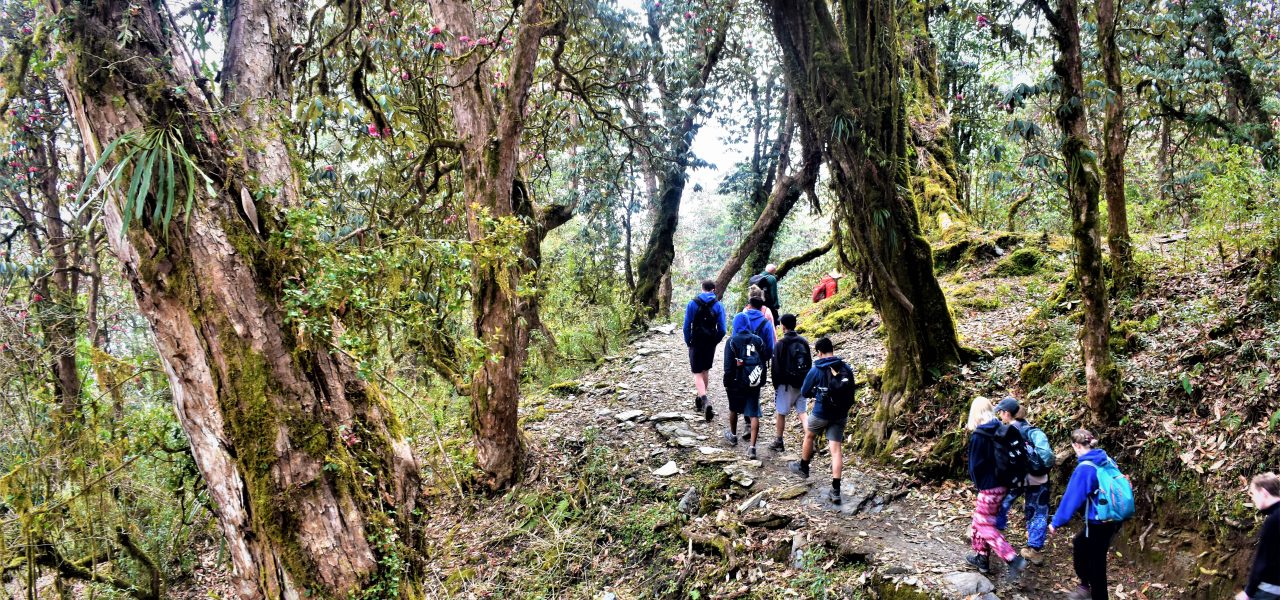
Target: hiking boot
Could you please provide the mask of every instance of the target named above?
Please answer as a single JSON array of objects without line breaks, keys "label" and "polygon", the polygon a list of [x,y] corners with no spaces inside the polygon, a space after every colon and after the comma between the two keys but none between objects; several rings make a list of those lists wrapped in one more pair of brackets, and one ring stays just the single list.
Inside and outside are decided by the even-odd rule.
[{"label": "hiking boot", "polygon": [[788,469],[792,472],[804,478],[809,478],[809,466],[799,461],[791,461],[788,465]]},{"label": "hiking boot", "polygon": [[966,556],[966,562],[970,565],[976,567],[979,573],[986,574],[990,572],[989,555],[985,554],[973,554]]},{"label": "hiking boot", "polygon": [[757,450],[756,446],[751,446],[748,451],[748,458],[752,460],[757,459]]},{"label": "hiking boot", "polygon": [[695,410],[699,412],[703,411],[705,403],[705,396],[699,395],[695,395]]},{"label": "hiking boot", "polygon": [[704,413],[704,420],[708,422],[712,420],[714,416],[714,412],[712,407],[710,403],[704,398],[704,405],[703,409]]},{"label": "hiking boot", "polygon": [[824,494],[824,498],[833,504],[837,506],[841,505],[841,496],[839,492],[829,487]]},{"label": "hiking boot", "polygon": [[741,439],[745,441],[749,440],[751,435],[749,430],[744,432],[741,435]]},{"label": "hiking boot", "polygon": [[737,436],[733,432],[728,429],[726,429],[723,434],[724,439],[732,446],[737,446],[738,444]]},{"label": "hiking boot", "polygon": [[1012,583],[1018,581],[1022,573],[1026,568],[1028,564],[1028,560],[1019,555],[1017,556],[1011,561],[1007,563],[1006,581]]},{"label": "hiking boot", "polygon": [[1044,560],[1042,552],[1038,549],[1028,547],[1021,549],[1021,555],[1033,564],[1038,566],[1043,564]]},{"label": "hiking boot", "polygon": [[1082,585],[1078,585],[1069,592],[1067,593],[1066,600],[1091,600],[1092,596],[1091,590],[1089,588]]},{"label": "hiking boot", "polygon": [[775,438],[775,440],[768,446],[770,450],[777,452],[784,452],[784,443],[782,438]]}]

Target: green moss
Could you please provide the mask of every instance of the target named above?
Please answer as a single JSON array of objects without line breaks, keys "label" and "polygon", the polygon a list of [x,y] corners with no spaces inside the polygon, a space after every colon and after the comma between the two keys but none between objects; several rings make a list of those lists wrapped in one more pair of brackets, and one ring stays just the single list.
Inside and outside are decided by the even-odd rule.
[{"label": "green moss", "polygon": [[560,396],[577,395],[582,393],[583,391],[579,382],[575,380],[568,380],[549,385],[547,390]]},{"label": "green moss", "polygon": [[1036,274],[1048,266],[1048,260],[1040,250],[1028,247],[1023,247],[1016,250],[998,262],[994,270],[995,274],[1002,276],[1026,276]]},{"label": "green moss", "polygon": [[858,325],[868,316],[875,312],[869,301],[853,296],[852,292],[842,291],[842,292],[822,302],[803,309],[797,317],[797,330],[803,334],[816,337],[848,330]]},{"label": "green moss", "polygon": [[1038,360],[1027,363],[1021,368],[1020,375],[1021,384],[1024,389],[1031,390],[1041,387],[1053,380],[1062,361],[1066,354],[1066,350],[1062,343],[1054,342],[1047,346]]},{"label": "green moss", "polygon": [[1142,339],[1138,332],[1142,329],[1142,324],[1132,320],[1126,320],[1112,323],[1109,340],[1110,349],[1113,353],[1124,354],[1134,352],[1142,347]]}]

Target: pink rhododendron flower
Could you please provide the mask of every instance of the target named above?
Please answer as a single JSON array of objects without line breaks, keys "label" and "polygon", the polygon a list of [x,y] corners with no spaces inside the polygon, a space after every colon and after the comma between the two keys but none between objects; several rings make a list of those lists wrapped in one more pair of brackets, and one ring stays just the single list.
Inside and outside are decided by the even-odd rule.
[{"label": "pink rhododendron flower", "polygon": [[444,51],[445,47],[444,43],[440,42],[436,42],[432,44],[432,46],[433,50],[440,51]]},{"label": "pink rhododendron flower", "polygon": [[369,124],[367,128],[368,134],[372,137],[380,137],[380,133],[376,124]]},{"label": "pink rhododendron flower", "polygon": [[442,33],[441,27],[437,25],[430,27],[428,34],[433,37]]}]

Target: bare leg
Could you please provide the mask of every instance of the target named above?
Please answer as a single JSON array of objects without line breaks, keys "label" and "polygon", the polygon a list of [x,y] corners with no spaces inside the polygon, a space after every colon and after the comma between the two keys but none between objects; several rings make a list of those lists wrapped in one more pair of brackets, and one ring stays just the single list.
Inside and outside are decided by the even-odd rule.
[{"label": "bare leg", "polygon": [[835,479],[841,479],[843,464],[842,447],[842,443],[833,440],[829,440],[829,448],[832,459],[832,477]]},{"label": "bare leg", "polygon": [[756,447],[759,428],[759,423],[760,419],[757,417],[753,417],[749,419],[750,421],[750,433],[751,431],[750,444],[752,447]]},{"label": "bare leg", "polygon": [[802,448],[801,457],[802,461],[807,461],[811,460],[814,452],[813,446],[815,437],[814,433],[806,429]]},{"label": "bare leg", "polygon": [[736,437],[737,433],[738,413],[730,412],[728,413],[729,425],[729,429]]},{"label": "bare leg", "polygon": [[695,373],[694,375],[696,391],[699,396],[706,396],[707,392],[709,373],[707,370],[699,373]]},{"label": "bare leg", "polygon": [[785,420],[786,416],[780,413],[775,413],[776,436],[779,440],[784,437]]}]

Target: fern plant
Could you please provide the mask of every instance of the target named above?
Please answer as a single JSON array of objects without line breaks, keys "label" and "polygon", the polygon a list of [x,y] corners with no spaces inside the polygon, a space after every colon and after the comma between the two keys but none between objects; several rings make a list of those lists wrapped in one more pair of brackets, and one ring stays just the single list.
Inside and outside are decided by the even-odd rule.
[{"label": "fern plant", "polygon": [[163,236],[167,237],[177,204],[177,187],[180,179],[185,190],[184,224],[189,221],[198,182],[202,183],[207,195],[214,196],[213,182],[198,166],[184,147],[182,133],[174,127],[162,127],[127,132],[109,144],[88,171],[77,197],[77,204],[82,203],[91,184],[100,170],[119,152],[119,157],[112,168],[88,197],[93,198],[109,187],[114,187],[125,195],[122,207],[122,232],[127,231],[132,220],[143,218],[148,196],[154,197],[151,213],[151,222],[160,224]]}]

